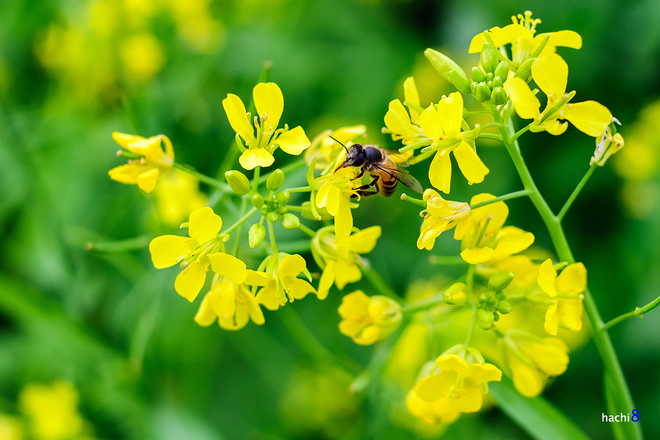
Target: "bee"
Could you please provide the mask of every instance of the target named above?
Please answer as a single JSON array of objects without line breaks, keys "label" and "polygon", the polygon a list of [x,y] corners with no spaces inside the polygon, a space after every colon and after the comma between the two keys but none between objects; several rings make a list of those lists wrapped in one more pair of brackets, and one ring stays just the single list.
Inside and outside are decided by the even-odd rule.
[{"label": "bee", "polygon": [[[350,148],[333,138],[331,138],[344,147],[347,153],[344,161],[335,171],[347,167],[356,167],[361,169],[360,173],[355,178],[361,178],[365,172],[369,174],[372,179],[370,183],[354,188],[359,195],[364,196],[374,195],[380,192],[387,197],[392,196],[399,181],[409,188],[419,193],[422,193],[422,186],[413,176],[400,165],[392,160],[390,154],[399,153],[395,150],[390,150],[379,147],[375,145],[369,145],[353,144]],[[375,191],[370,190],[375,187]]]}]

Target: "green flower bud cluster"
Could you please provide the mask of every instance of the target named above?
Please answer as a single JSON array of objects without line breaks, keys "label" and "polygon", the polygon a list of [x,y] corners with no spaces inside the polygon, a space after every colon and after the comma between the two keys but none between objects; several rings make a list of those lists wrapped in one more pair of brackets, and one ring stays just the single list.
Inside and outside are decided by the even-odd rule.
[{"label": "green flower bud cluster", "polygon": [[481,67],[474,67],[471,72],[472,82],[470,85],[470,91],[473,96],[482,103],[489,102],[494,105],[498,105],[505,104],[508,100],[508,96],[503,86],[507,79],[509,68],[508,62],[504,60],[500,61],[497,50],[490,42],[484,42],[483,49],[481,53]]},{"label": "green flower bud cluster", "polygon": [[476,322],[482,329],[486,330],[491,329],[494,323],[500,319],[499,314],[507,314],[512,310],[512,306],[506,299],[506,294],[503,290],[510,284],[514,277],[513,272],[501,272],[489,278],[487,289],[478,295]]}]

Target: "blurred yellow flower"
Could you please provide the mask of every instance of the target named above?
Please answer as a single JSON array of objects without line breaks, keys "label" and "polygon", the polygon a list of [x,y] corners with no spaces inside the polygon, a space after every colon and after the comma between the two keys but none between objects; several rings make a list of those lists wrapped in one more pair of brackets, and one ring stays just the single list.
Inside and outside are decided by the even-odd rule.
[{"label": "blurred yellow flower", "polygon": [[[301,126],[289,130],[286,124],[283,129],[278,129],[279,122],[284,108],[284,102],[282,92],[277,84],[271,82],[257,84],[252,91],[257,114],[252,122],[241,99],[233,94],[229,94],[223,101],[223,106],[231,126],[237,134],[237,140],[243,151],[238,161],[244,169],[251,170],[258,166],[263,167],[269,167],[274,161],[273,153],[278,147],[290,155],[299,155],[310,146],[310,142]],[[242,138],[247,148],[243,147],[238,138]]]},{"label": "blurred yellow flower", "polygon": [[612,115],[606,107],[595,101],[588,101],[576,103],[569,103],[572,94],[565,95],[568,75],[568,65],[558,54],[549,54],[535,60],[532,65],[532,76],[535,82],[548,98],[545,110],[540,112],[540,102],[524,79],[512,77],[505,82],[504,87],[509,95],[518,116],[523,119],[533,119],[531,131],[546,131],[553,135],[560,135],[566,131],[568,124],[564,120],[570,121],[577,129],[592,137],[601,137],[612,120]]},{"label": "blurred yellow flower", "polygon": [[581,317],[583,309],[583,293],[587,285],[587,272],[585,266],[581,263],[575,263],[565,267],[559,276],[550,259],[548,259],[541,264],[537,281],[542,290],[548,294],[554,302],[547,310],[545,317],[545,330],[552,335],[556,335],[560,324],[573,331],[579,331],[582,327]]},{"label": "blurred yellow flower", "polygon": [[447,97],[443,97],[436,106],[432,104],[421,113],[419,117],[420,126],[426,135],[432,142],[432,147],[437,151],[429,169],[429,178],[433,186],[444,193],[450,193],[452,166],[449,153],[453,152],[461,172],[470,183],[481,183],[489,171],[477,154],[474,148],[465,141],[461,133],[463,118],[463,98],[459,92],[454,92]]},{"label": "blurred yellow flower", "polygon": [[165,51],[162,44],[156,37],[149,33],[144,32],[127,37],[120,45],[120,55],[129,75],[138,81],[147,81],[153,78],[156,74],[160,72],[166,60]]},{"label": "blurred yellow flower", "polygon": [[24,440],[24,431],[23,427],[18,418],[4,414],[0,414],[0,439],[7,440]]},{"label": "blurred yellow flower", "polygon": [[[318,294],[317,292],[309,282],[298,278],[301,273],[305,274],[310,282],[311,280],[311,275],[306,267],[306,262],[304,258],[298,254],[290,255],[283,253],[269,256],[264,262],[270,267],[268,271],[269,279],[259,291],[256,296],[257,302],[263,305],[270,310],[277,310],[280,306],[284,306],[288,302],[292,302],[297,299],[301,299],[310,293]],[[277,261],[277,265],[272,264]]]},{"label": "blurred yellow flower", "polygon": [[[448,407],[458,412],[467,413],[475,412],[482,408],[483,401],[483,395],[487,393],[487,382],[494,381],[500,381],[502,373],[495,365],[485,363],[481,355],[466,355],[470,362],[464,357],[449,351],[455,351],[455,347],[446,352],[435,360],[436,369],[417,383],[414,388],[415,394],[423,401],[436,404],[440,407]],[[439,403],[440,399],[447,399],[447,403]],[[476,352],[475,348],[469,348],[470,352]]]},{"label": "blurred yellow flower", "polygon": [[209,255],[222,248],[221,238],[218,234],[222,227],[222,219],[207,206],[194,211],[189,215],[188,232],[190,238],[172,235],[165,235],[154,238],[149,244],[149,248],[154,266],[159,269],[167,268],[180,263],[184,269],[177,277],[175,281],[175,290],[182,296],[192,302],[197,296],[206,281],[206,273],[211,262]]},{"label": "blurred yellow flower", "polygon": [[207,196],[203,193],[199,191],[199,181],[194,177],[187,173],[173,169],[159,182],[154,191],[156,198],[156,208],[162,222],[170,226],[178,226],[188,218],[191,212],[204,206],[207,200]]},{"label": "blurred yellow flower", "polygon": [[22,389],[19,396],[19,405],[22,412],[28,417],[32,434],[36,440],[66,440],[78,438],[82,433],[84,426],[84,422],[78,412],[78,393],[71,384],[61,381],[55,381],[51,385],[31,384]]},{"label": "blurred yellow flower", "polygon": [[[460,220],[454,232],[454,238],[461,241],[461,257],[470,264],[478,264],[487,262],[496,255],[518,253],[528,248],[534,241],[534,234],[512,226],[502,227],[508,216],[508,207],[504,202],[500,201],[479,208],[473,209],[470,215]],[[496,198],[492,195],[483,193],[475,196],[469,201],[472,205]]]},{"label": "blurred yellow flower", "polygon": [[427,208],[420,213],[424,218],[417,244],[418,249],[432,250],[436,238],[443,232],[453,228],[461,219],[470,214],[471,210],[469,204],[462,202],[447,201],[433,189],[426,189],[423,196],[423,200],[427,203]]},{"label": "blurred yellow flower", "polygon": [[548,40],[541,52],[536,56],[543,56],[555,52],[557,46],[568,47],[580,50],[583,41],[578,33],[571,31],[563,31],[544,33],[536,35],[536,25],[541,23],[541,19],[532,19],[532,11],[525,11],[524,15],[511,16],[513,23],[502,28],[496,27],[477,35],[471,41],[468,52],[473,53],[481,52],[483,44],[486,40],[486,32],[492,40],[495,46],[499,48],[511,43],[511,62],[517,67],[538,50],[542,42],[549,36]]},{"label": "blurred yellow flower", "polygon": [[[154,190],[158,178],[166,175],[171,169],[174,163],[174,153],[172,144],[168,137],[163,135],[154,136],[147,139],[137,136],[114,132],[111,137],[123,148],[136,156],[135,159],[130,159],[128,164],[116,167],[109,171],[110,178],[121,183],[138,185],[140,189],[148,193]],[[162,151],[161,142],[165,143],[166,151]]]},{"label": "blurred yellow flower", "polygon": [[564,341],[558,338],[541,338],[520,330],[508,330],[503,338],[499,340],[504,362],[509,366],[516,389],[525,397],[534,397],[542,392],[548,377],[562,375],[566,370],[569,362],[568,347]]},{"label": "blurred yellow flower", "polygon": [[382,231],[380,226],[373,226],[361,231],[357,230],[345,238],[338,237],[332,231],[332,227],[325,227],[318,230],[316,235],[312,240],[312,253],[317,263],[323,270],[319,283],[318,294],[319,300],[327,297],[330,288],[334,283],[340,291],[349,283],[360,281],[362,274],[357,264],[361,262],[360,254],[371,252],[375,246],[377,240],[380,236]]},{"label": "blurred yellow flower", "polygon": [[453,423],[459,417],[461,412],[455,408],[449,395],[430,402],[419,397],[414,388],[409,390],[406,396],[406,407],[411,414],[428,424],[439,424],[437,423],[449,424]]},{"label": "blurred yellow flower", "polygon": [[379,295],[368,297],[360,289],[344,296],[338,310],[342,320],[339,324],[339,329],[341,333],[352,338],[354,342],[360,345],[370,345],[389,336],[400,325],[402,317],[400,304],[388,297]]}]

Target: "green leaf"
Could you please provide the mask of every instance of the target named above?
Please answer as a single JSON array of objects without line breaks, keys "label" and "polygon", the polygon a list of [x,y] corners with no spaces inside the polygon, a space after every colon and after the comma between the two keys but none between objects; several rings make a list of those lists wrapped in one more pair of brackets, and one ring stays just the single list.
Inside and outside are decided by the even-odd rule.
[{"label": "green leaf", "polygon": [[552,404],[542,397],[527,398],[517,392],[510,380],[504,376],[502,382],[489,384],[489,393],[496,401],[498,407],[513,421],[532,437],[539,440],[571,439],[580,440],[586,440],[590,438],[564,414]]}]

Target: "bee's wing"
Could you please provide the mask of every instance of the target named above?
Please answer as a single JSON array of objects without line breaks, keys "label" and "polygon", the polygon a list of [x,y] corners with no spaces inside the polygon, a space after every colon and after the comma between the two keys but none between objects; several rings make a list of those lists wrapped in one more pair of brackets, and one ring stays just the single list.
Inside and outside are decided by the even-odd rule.
[{"label": "bee's wing", "polygon": [[400,153],[398,150],[379,147],[384,150],[391,160],[399,166],[406,167],[410,165],[409,159],[412,155],[409,153]]},{"label": "bee's wing", "polygon": [[409,188],[419,193],[423,193],[423,189],[421,185],[416,178],[411,175],[408,171],[402,168],[395,163],[393,163],[394,167],[383,165],[382,164],[378,166],[379,169],[395,178]]}]

